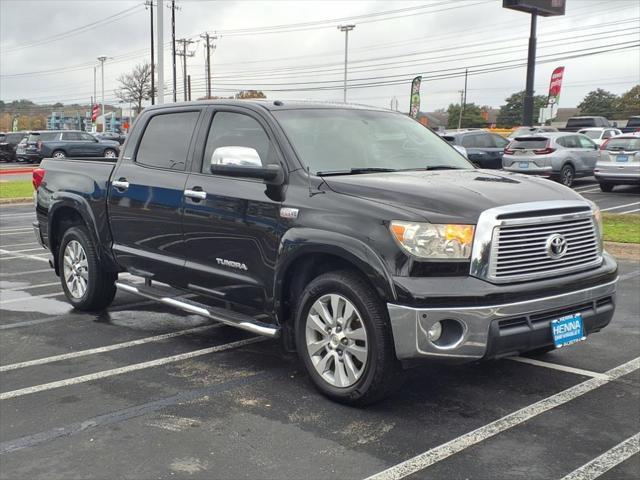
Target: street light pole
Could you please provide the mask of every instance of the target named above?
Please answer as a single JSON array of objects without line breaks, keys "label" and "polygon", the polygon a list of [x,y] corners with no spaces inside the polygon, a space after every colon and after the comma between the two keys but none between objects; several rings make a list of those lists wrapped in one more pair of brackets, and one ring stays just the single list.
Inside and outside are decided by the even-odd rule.
[{"label": "street light pole", "polygon": [[345,33],[345,49],[344,72],[344,79],[343,96],[343,100],[346,104],[347,98],[347,76],[348,54],[348,33],[355,28],[356,25],[350,24],[348,25],[339,25],[338,28],[341,31]]},{"label": "street light pole", "polygon": [[101,111],[103,118],[103,134],[106,130],[106,117],[105,107],[104,84],[104,64],[107,58],[105,55],[98,57],[98,59],[101,63],[101,105],[102,103]]},{"label": "street light pole", "polygon": [[523,125],[527,126],[531,126],[535,123],[533,121],[534,99],[534,83],[535,73],[536,43],[537,11],[533,10],[531,14],[530,37],[528,47],[528,58],[527,65],[526,84],[524,100],[523,117]]}]

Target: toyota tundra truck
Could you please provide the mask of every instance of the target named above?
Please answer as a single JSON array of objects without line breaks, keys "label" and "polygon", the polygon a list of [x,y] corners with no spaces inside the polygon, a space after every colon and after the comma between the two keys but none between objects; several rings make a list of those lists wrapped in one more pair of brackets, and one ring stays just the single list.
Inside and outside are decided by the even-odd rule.
[{"label": "toyota tundra truck", "polygon": [[137,120],[117,159],[46,159],[34,173],[37,219],[33,226],[38,241],[53,254],[51,262],[69,302],[80,311],[107,309],[119,289],[262,336],[279,337],[287,350],[296,351],[312,382],[322,393],[339,402],[362,405],[380,400],[398,387],[404,369],[424,361],[469,362],[565,348],[604,328],[614,316],[617,264],[603,249],[601,217],[597,207],[570,189],[549,180],[502,171],[478,169],[439,136],[404,114],[368,107],[323,103],[223,100],[146,107]]}]

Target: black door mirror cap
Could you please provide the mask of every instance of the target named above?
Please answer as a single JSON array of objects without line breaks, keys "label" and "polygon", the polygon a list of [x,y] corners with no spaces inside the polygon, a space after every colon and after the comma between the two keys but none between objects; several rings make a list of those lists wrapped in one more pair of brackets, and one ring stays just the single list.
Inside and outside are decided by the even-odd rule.
[{"label": "black door mirror cap", "polygon": [[213,164],[211,167],[211,174],[240,178],[253,178],[265,180],[265,183],[276,185],[281,185],[284,181],[284,170],[280,165],[274,164],[259,167],[238,165]]}]

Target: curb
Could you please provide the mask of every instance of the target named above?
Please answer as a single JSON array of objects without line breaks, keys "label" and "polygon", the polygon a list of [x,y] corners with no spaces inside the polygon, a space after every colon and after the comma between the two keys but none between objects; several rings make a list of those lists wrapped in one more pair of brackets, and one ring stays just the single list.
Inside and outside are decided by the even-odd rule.
[{"label": "curb", "polygon": [[23,197],[21,198],[6,198],[0,199],[0,205],[4,205],[6,206],[16,204],[26,204],[33,203],[34,201],[33,197]]},{"label": "curb", "polygon": [[605,250],[612,255],[618,259],[640,261],[640,243],[630,243],[608,242],[604,242]]},{"label": "curb", "polygon": [[25,174],[33,172],[34,168],[23,168],[21,169],[0,169],[0,175]]}]

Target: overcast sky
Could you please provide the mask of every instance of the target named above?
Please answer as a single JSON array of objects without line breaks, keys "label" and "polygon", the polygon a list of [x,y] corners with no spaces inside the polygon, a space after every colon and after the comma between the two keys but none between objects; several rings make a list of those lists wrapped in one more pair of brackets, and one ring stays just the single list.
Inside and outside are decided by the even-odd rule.
[{"label": "overcast sky", "polygon": [[[364,88],[351,88],[348,94],[348,101],[387,107],[394,96],[403,111],[408,109],[410,82],[415,73],[425,75],[421,90],[423,111],[431,111],[459,101],[465,67],[470,68],[467,101],[497,107],[512,92],[524,89],[525,67],[481,74],[475,71],[512,66],[526,61],[529,24],[528,14],[502,9],[502,0],[338,1],[229,1],[177,0],[176,38],[192,38],[195,56],[188,59],[188,72],[192,77],[194,99],[205,94],[204,42],[198,37],[205,32],[220,32],[212,62],[213,94],[228,96],[239,89],[260,88],[271,98],[292,99],[342,100],[344,34],[336,28],[339,23],[353,23],[357,27],[349,35],[349,79]],[[24,98],[37,102],[88,103],[93,92],[93,66],[100,55],[109,57],[105,65],[105,95],[107,103],[117,103],[114,93],[119,75],[149,58],[149,12],[141,1],[91,0],[0,0],[0,98],[5,101]],[[588,91],[601,87],[620,94],[640,82],[640,2],[636,0],[567,0],[566,17],[538,18],[538,64],[536,70],[536,92],[546,94],[551,72],[559,64],[566,67],[560,107],[574,107]],[[169,88],[165,100],[171,101],[170,5],[164,1],[165,46],[165,83]],[[284,28],[280,31],[241,32],[237,30],[305,23],[317,24]],[[178,100],[182,99],[181,65],[178,60]],[[620,50],[589,56],[573,57],[609,49]],[[347,19],[387,11],[398,11],[384,15]],[[450,78],[425,79],[440,74]],[[98,93],[100,97],[100,76],[98,71]],[[393,85],[368,85],[385,82]]]}]

